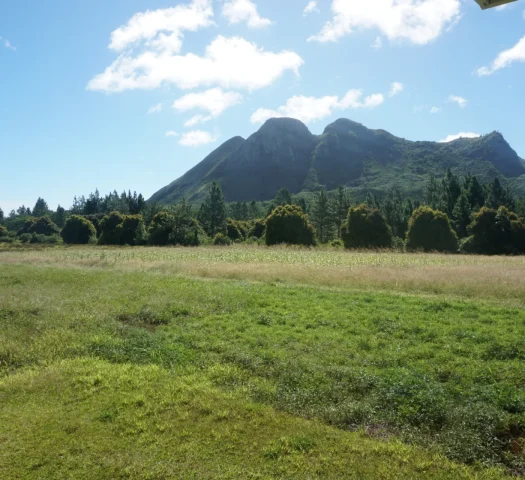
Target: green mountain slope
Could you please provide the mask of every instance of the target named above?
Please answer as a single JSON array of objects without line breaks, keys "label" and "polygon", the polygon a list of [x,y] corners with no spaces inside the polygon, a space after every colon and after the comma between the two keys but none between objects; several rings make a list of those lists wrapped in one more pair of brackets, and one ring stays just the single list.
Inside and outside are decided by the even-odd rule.
[{"label": "green mountain slope", "polygon": [[315,190],[323,186],[331,190],[342,184],[354,190],[359,198],[369,192],[380,193],[396,184],[410,196],[421,197],[429,174],[441,175],[450,167],[455,173],[476,175],[483,183],[499,177],[519,193],[525,193],[525,163],[510,146],[501,134],[496,132],[474,139],[460,139],[447,143],[409,141],[395,136],[383,130],[371,130],[360,124],[347,119],[340,119],[327,126],[322,135],[314,135],[298,120],[283,118],[268,120],[260,129],[246,140],[236,137],[226,142],[190,171],[152,196],[151,201],[169,204],[185,197],[191,201],[200,201],[209,183],[216,179],[221,183],[227,201],[270,200],[283,186],[295,194]]}]

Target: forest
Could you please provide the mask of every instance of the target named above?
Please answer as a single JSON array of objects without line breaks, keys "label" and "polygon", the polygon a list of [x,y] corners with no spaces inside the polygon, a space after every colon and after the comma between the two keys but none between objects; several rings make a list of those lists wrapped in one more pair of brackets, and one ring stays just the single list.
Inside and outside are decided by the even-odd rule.
[{"label": "forest", "polygon": [[481,254],[525,254],[525,200],[518,198],[496,178],[490,184],[483,184],[474,176],[459,177],[449,170],[443,178],[429,177],[423,200],[407,198],[396,185],[379,197],[369,193],[364,202],[356,202],[344,186],[328,193],[323,187],[308,197],[292,195],[287,189],[281,189],[272,201],[226,203],[220,184],[212,182],[201,205],[192,205],[184,199],[172,206],[146,202],[142,194],[114,191],[102,197],[98,190],[86,196],[75,197],[69,209],[59,206],[52,211],[43,198],[39,198],[32,209],[23,205],[6,215],[0,208],[0,243],[15,244],[72,244],[181,246],[224,245],[239,243],[274,245],[279,244],[315,246],[320,245],[361,249],[394,248],[399,250],[476,253]]}]

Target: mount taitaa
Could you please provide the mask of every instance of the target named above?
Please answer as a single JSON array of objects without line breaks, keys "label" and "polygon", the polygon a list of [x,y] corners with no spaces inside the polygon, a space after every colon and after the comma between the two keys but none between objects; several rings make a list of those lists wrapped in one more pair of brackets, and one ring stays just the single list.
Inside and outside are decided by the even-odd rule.
[{"label": "mount taitaa", "polygon": [[322,135],[313,135],[303,123],[293,118],[269,119],[259,130],[248,138],[234,137],[223,144],[183,176],[154,194],[149,201],[172,203],[184,198],[194,202],[201,200],[209,184],[215,179],[221,184],[227,201],[268,200],[274,198],[279,189],[286,188],[292,193],[313,192],[324,186],[329,191],[342,184],[354,190],[356,197],[363,197],[369,192],[380,194],[395,184],[412,197],[423,197],[427,177],[432,174],[440,177],[449,167],[457,174],[475,174],[483,183],[498,177],[521,195],[525,193],[525,163],[510,146],[501,134],[496,132],[474,139],[460,139],[447,143],[423,141],[413,142],[395,136],[383,130],[371,130],[360,124],[347,119],[340,119],[326,127]]}]

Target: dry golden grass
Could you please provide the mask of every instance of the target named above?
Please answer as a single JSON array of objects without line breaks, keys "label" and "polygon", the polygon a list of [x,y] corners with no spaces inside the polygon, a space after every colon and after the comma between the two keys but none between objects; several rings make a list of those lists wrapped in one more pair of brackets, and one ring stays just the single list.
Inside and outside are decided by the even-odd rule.
[{"label": "dry golden grass", "polygon": [[144,271],[168,275],[179,275],[206,278],[289,283],[348,289],[393,291],[411,293],[438,294],[525,303],[525,257],[496,257],[429,254],[407,254],[396,252],[353,252],[331,249],[271,248],[248,246],[236,246],[225,248],[210,247],[192,248],[119,248],[97,247],[65,247],[0,251],[0,264],[52,265],[58,267],[81,267],[111,269],[126,271]]}]

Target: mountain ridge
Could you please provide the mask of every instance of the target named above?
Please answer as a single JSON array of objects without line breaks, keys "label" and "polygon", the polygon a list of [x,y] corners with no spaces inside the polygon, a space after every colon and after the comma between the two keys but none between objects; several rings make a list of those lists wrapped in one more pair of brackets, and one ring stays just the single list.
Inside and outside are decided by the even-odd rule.
[{"label": "mountain ridge", "polygon": [[192,202],[201,201],[208,185],[214,180],[221,183],[227,201],[271,200],[280,188],[286,188],[293,194],[317,190],[322,187],[331,190],[342,184],[354,190],[357,196],[364,196],[369,191],[379,194],[396,183],[407,195],[421,198],[428,175],[442,175],[448,167],[460,175],[470,173],[486,183],[497,176],[511,186],[525,193],[525,160],[521,159],[500,133],[496,131],[478,138],[460,138],[447,143],[406,140],[382,129],[374,130],[352,120],[341,118],[326,126],[321,135],[312,134],[306,125],[298,120],[289,118],[274,118],[266,121],[259,130],[245,139],[239,136],[229,139],[188,172],[154,194],[149,202],[172,203],[184,198]]}]

